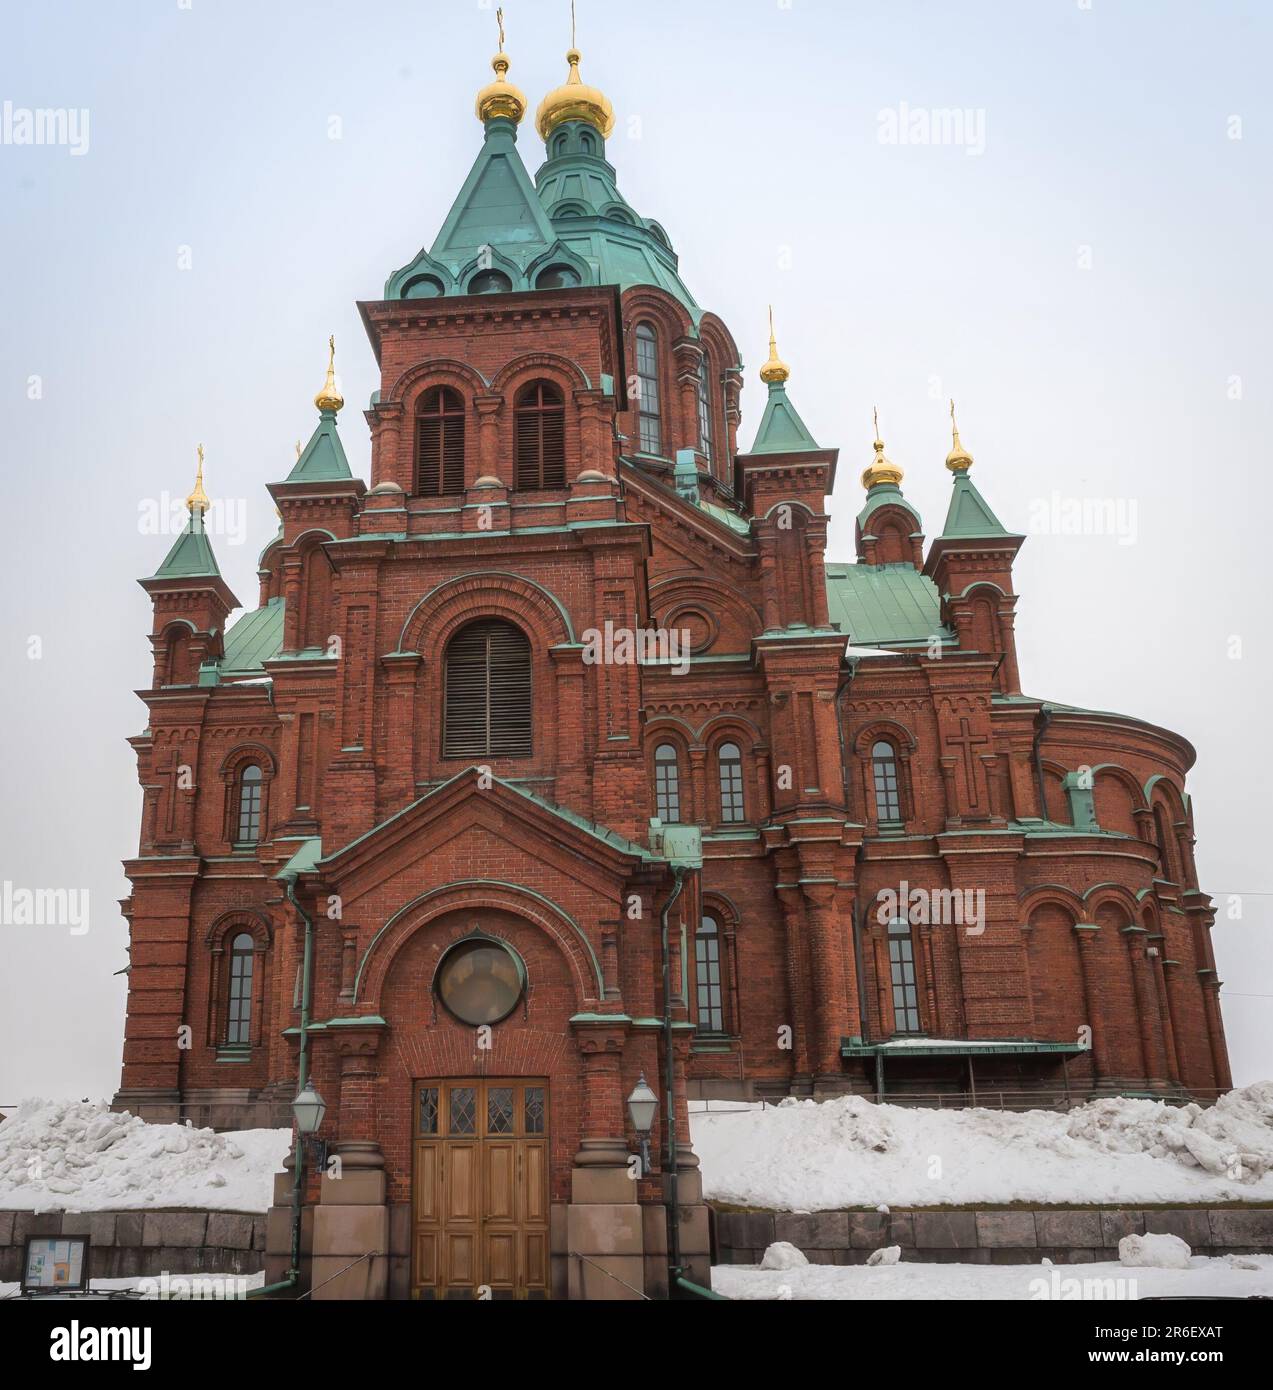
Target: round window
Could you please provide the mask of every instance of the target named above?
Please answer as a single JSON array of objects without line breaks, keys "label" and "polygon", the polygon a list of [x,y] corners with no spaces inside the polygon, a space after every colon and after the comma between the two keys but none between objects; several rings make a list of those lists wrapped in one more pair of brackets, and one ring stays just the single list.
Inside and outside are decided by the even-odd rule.
[{"label": "round window", "polygon": [[525,983],[523,968],[519,959],[503,945],[488,938],[474,937],[460,942],[446,953],[439,967],[435,980],[436,994],[449,1012],[462,1022],[474,1026],[496,1024],[513,1012],[522,996]]}]

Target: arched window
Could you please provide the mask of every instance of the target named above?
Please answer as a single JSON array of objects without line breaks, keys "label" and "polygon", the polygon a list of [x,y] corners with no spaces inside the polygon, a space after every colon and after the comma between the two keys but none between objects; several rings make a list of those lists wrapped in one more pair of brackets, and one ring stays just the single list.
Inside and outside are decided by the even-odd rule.
[{"label": "arched window", "polygon": [[712,419],[709,383],[709,357],[704,353],[700,362],[698,385],[698,405],[700,440],[700,449],[710,463],[712,459],[713,449]]},{"label": "arched window", "polygon": [[697,1026],[702,1033],[724,1033],[724,1012],[721,970],[721,941],[718,923],[713,916],[704,916],[695,937],[696,982],[697,1000]]},{"label": "arched window", "polygon": [[260,765],[249,764],[241,770],[239,777],[235,842],[242,844],[255,844],[260,840],[263,774]]},{"label": "arched window", "polygon": [[252,935],[240,932],[233,940],[230,953],[229,986],[225,1042],[231,1046],[248,1046],[251,1042],[252,994],[255,948]]},{"label": "arched window", "polygon": [[518,490],[556,489],[565,487],[565,406],[561,391],[551,383],[541,381],[530,384],[517,397],[514,414],[515,424],[516,480]]},{"label": "arched window", "polygon": [[638,386],[639,446],[641,453],[658,455],[662,453],[661,405],[659,381],[657,336],[650,323],[641,323],[636,330],[636,359]]},{"label": "arched window", "polygon": [[920,1031],[920,1022],[913,945],[910,925],[905,919],[897,919],[889,923],[888,938],[894,1024],[894,1031],[898,1033],[916,1033]]},{"label": "arched window", "polygon": [[404,286],[402,297],[406,299],[423,299],[441,297],[445,294],[443,283],[437,277],[425,275],[415,277]]},{"label": "arched window", "polygon": [[568,142],[568,137],[567,133],[563,132],[556,137],[554,144],[554,156],[561,156],[566,153]]},{"label": "arched window", "polygon": [[885,740],[874,743],[872,751],[872,769],[877,821],[882,825],[899,825],[902,820],[899,778],[895,751],[892,745]]},{"label": "arched window", "polygon": [[1153,813],[1157,838],[1157,845],[1163,879],[1172,882],[1179,882],[1177,860],[1173,835],[1165,807],[1160,803],[1155,805]]},{"label": "arched window", "polygon": [[655,762],[656,813],[659,819],[666,824],[678,824],[681,819],[679,792],[679,763],[676,748],[670,744],[662,744],[655,750]]},{"label": "arched window", "polygon": [[463,493],[465,485],[465,403],[457,391],[446,387],[438,387],[423,393],[417,408],[416,465],[415,492],[422,497]]},{"label": "arched window", "polygon": [[742,761],[740,748],[730,741],[721,745],[717,754],[719,775],[722,823],[742,823],[745,819],[745,808]]},{"label": "arched window", "polygon": [[509,276],[501,271],[491,270],[476,274],[469,283],[468,291],[472,295],[510,292],[512,288],[512,282]]},{"label": "arched window", "polygon": [[595,139],[591,134],[584,132],[581,136],[580,144],[581,152],[586,155],[591,155],[595,154]]},{"label": "arched window", "polygon": [[546,268],[540,272],[536,280],[536,288],[541,289],[572,288],[581,285],[581,278],[579,273],[573,266],[558,264]]},{"label": "arched window", "polygon": [[444,756],[450,758],[530,756],[532,749],[532,677],[530,643],[523,631],[508,622],[493,619],[474,622],[457,634],[448,645],[445,662]]}]

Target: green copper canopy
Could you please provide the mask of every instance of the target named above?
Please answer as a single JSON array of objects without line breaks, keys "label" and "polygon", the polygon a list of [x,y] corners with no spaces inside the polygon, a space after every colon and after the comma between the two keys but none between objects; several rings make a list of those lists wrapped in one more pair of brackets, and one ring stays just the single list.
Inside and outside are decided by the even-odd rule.
[{"label": "green copper canopy", "polygon": [[163,563],[153,577],[155,580],[197,578],[219,578],[220,574],[210,542],[204,529],[202,513],[197,508],[192,510],[186,528],[171,549]]},{"label": "green copper canopy", "polygon": [[785,383],[778,380],[768,383],[768,400],[751,454],[787,453],[819,450],[819,446],[787,395]]},{"label": "green copper canopy", "polygon": [[877,510],[888,505],[901,507],[914,518],[916,531],[922,530],[922,523],[919,513],[905,498],[900,488],[895,482],[876,483],[868,492],[865,504],[857,518],[858,527],[864,534],[869,532],[868,521]]},{"label": "green copper canopy", "polygon": [[946,538],[977,538],[1006,536],[1007,532],[966,472],[955,473],[953,493],[942,536]]},{"label": "green copper canopy", "polygon": [[319,423],[308,444],[302,452],[286,481],[297,482],[333,481],[350,479],[352,475],[338,432],[336,413],[322,410]]}]

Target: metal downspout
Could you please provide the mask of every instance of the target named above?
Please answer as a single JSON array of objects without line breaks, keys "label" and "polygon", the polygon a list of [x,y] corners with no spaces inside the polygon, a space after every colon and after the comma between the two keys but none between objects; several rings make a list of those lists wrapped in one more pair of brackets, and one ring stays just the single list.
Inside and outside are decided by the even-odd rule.
[{"label": "metal downspout", "polygon": [[[295,877],[289,877],[285,885],[285,894],[305,924],[302,972],[301,1013],[297,1094],[303,1090],[308,1079],[308,1035],[310,1022],[314,923],[301,906],[295,894]],[[283,1281],[252,1291],[251,1297],[259,1297],[296,1288],[299,1284],[304,1175],[304,1146],[302,1137],[297,1131],[294,1149],[294,1170],[292,1196],[291,1267]]]},{"label": "metal downspout", "polygon": [[[860,911],[855,890],[855,904],[852,922],[852,944],[858,997],[859,1019],[862,1041],[868,1041],[868,1015],[861,936],[861,929],[865,922],[865,909]],[[856,673],[856,666],[850,661],[850,672],[841,682],[836,694],[837,728],[839,739],[844,802],[846,817],[850,812],[850,778],[845,737],[842,699]],[[864,843],[859,846],[855,859],[855,884],[860,881],[860,873],[865,847]]]},{"label": "metal downspout", "polygon": [[677,1144],[675,1078],[670,961],[669,920],[671,911],[683,892],[686,868],[673,865],[675,887],[661,913],[661,933],[665,1058],[665,1136],[664,1189],[668,1231],[669,1286],[668,1296],[670,1300],[680,1277],[679,1186],[677,1171]]}]

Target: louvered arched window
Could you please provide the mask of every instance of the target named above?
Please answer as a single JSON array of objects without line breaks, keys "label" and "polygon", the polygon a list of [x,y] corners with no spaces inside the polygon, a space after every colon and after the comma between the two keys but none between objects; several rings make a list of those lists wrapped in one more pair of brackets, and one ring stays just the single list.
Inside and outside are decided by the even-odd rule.
[{"label": "louvered arched window", "polygon": [[463,398],[451,388],[439,387],[426,392],[421,398],[417,411],[416,494],[422,496],[438,496],[463,492],[465,485],[465,410]]},{"label": "louvered arched window", "polygon": [[563,394],[554,384],[542,381],[529,384],[517,397],[514,413],[515,423],[516,483],[518,490],[564,489],[566,483],[565,444],[565,408]]},{"label": "louvered arched window", "polygon": [[710,464],[713,456],[712,412],[709,385],[709,361],[706,353],[701,357],[698,384],[698,405],[700,440],[700,449]]},{"label": "louvered arched window", "polygon": [[444,756],[450,758],[510,757],[530,756],[532,749],[532,671],[529,639],[518,627],[499,619],[480,620],[462,629],[448,645],[445,662]]}]

